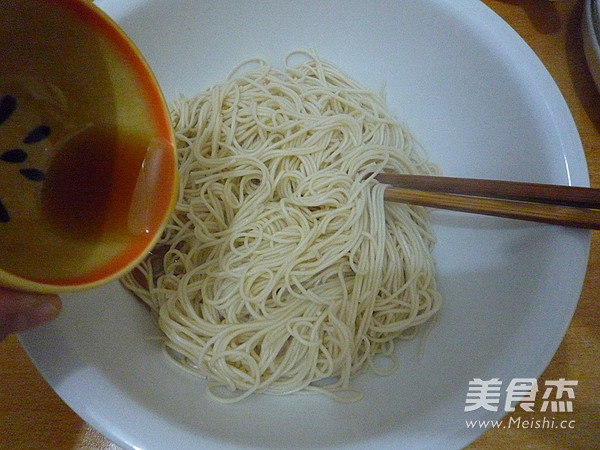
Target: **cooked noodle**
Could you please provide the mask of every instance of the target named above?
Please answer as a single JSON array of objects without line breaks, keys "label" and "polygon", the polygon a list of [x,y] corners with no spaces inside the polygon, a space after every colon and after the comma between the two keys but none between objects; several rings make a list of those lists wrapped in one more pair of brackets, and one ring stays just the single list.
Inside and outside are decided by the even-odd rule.
[{"label": "cooked noodle", "polygon": [[[416,327],[431,318],[441,307],[431,252],[434,240],[426,211],[420,207],[384,202],[384,187],[371,178],[379,171],[428,174],[437,173],[407,129],[388,112],[383,97],[367,90],[310,52],[299,52],[307,58],[302,64],[280,71],[259,59],[239,65],[225,81],[214,85],[192,98],[177,98],[170,110],[176,135],[181,187],[175,213],[153,254],[122,282],[151,308],[164,335],[167,352],[182,367],[233,393],[211,388],[210,392],[224,401],[237,401],[255,392],[282,394],[314,390],[327,393],[341,400],[356,400],[361,394],[350,387],[350,379],[366,367],[385,374],[395,369],[394,341],[415,336]],[[391,357],[392,365],[385,370],[375,365],[376,354]]]}]

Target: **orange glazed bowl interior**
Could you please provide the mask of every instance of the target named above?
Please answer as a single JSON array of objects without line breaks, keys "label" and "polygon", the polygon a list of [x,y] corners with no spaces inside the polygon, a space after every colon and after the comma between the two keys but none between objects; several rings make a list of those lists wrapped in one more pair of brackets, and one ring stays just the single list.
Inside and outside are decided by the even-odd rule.
[{"label": "orange glazed bowl interior", "polygon": [[132,42],[110,18],[92,4],[74,0],[12,0],[4,5],[0,21],[0,184],[0,286],[39,292],[62,292],[86,289],[117,278],[138,263],[152,248],[170,217],[177,197],[177,167],[173,134],[163,95],[149,67]]}]

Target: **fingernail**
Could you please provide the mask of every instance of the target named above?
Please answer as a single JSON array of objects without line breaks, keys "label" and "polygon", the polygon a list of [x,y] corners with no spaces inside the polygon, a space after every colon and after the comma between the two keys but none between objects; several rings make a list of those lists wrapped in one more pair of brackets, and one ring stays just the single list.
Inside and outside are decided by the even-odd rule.
[{"label": "fingernail", "polygon": [[34,303],[28,308],[17,314],[12,323],[12,332],[17,333],[42,325],[56,318],[60,311],[60,304],[50,299],[42,301],[38,301]]},{"label": "fingernail", "polygon": [[39,325],[47,322],[54,319],[58,314],[60,310],[54,302],[50,301],[45,301],[29,309],[28,313],[30,322],[32,326]]}]

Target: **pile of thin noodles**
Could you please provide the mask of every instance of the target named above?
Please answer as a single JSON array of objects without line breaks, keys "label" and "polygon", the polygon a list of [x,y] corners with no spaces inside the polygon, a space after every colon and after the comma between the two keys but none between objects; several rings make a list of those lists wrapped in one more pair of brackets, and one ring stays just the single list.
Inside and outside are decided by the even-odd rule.
[{"label": "pile of thin noodles", "polygon": [[[372,179],[378,172],[429,174],[437,172],[407,129],[388,112],[384,98],[364,88],[312,53],[302,52],[306,61],[293,68],[286,62],[284,72],[259,59],[239,65],[227,79],[190,98],[179,98],[171,105],[171,116],[176,135],[181,190],[173,217],[154,252],[122,282],[151,308],[164,335],[166,353],[188,371],[209,379],[209,393],[224,401],[237,401],[253,393],[287,394],[302,391],[319,391],[348,402],[361,397],[350,385],[351,378],[366,368],[387,373],[395,369],[394,345],[398,338],[408,338],[441,307],[431,252],[434,240],[425,208],[384,202],[384,187]],[[379,354],[392,360],[382,369],[375,360]]]}]

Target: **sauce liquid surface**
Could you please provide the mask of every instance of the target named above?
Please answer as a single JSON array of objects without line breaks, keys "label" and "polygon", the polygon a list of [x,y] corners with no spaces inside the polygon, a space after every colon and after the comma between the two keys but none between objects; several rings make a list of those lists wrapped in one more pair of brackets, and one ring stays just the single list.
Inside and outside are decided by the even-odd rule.
[{"label": "sauce liquid surface", "polygon": [[131,234],[128,224],[128,215],[137,181],[145,158],[148,143],[139,137],[132,135],[119,135],[115,129],[109,126],[92,126],[65,140],[57,149],[46,175],[41,192],[41,199],[43,215],[55,232],[66,234],[70,238],[92,241]]},{"label": "sauce liquid surface", "polygon": [[[155,227],[156,219],[149,211],[156,193],[148,183],[144,168],[148,154],[148,137],[120,130],[113,126],[95,125],[84,127],[47,148],[47,153],[51,154],[41,182],[23,185],[34,191],[24,196],[23,213],[14,215],[17,226],[8,226],[0,239],[0,254],[3,269],[30,279],[50,281],[59,279],[85,277],[122,253],[135,242],[144,242]],[[26,209],[31,202],[30,195],[37,195],[37,208]],[[131,227],[131,210],[136,211],[136,228]]]}]

